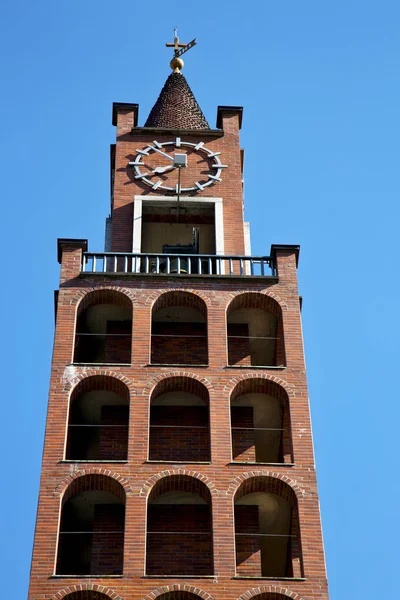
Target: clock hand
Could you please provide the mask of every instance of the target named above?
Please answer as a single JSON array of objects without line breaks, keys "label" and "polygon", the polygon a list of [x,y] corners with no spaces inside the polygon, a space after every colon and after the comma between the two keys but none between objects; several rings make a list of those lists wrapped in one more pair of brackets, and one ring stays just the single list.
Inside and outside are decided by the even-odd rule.
[{"label": "clock hand", "polygon": [[150,150],[152,150],[159,153],[169,159],[169,160],[174,161],[174,157],[166,153],[165,153],[156,147],[154,146],[149,145],[147,148]]},{"label": "clock hand", "polygon": [[173,169],[176,168],[175,165],[169,165],[165,167],[156,167],[151,173],[160,174]]}]

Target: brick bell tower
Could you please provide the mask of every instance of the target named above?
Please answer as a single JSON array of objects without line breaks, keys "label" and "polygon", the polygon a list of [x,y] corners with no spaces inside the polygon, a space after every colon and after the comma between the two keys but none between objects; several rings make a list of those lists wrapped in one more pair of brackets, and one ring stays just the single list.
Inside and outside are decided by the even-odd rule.
[{"label": "brick bell tower", "polygon": [[210,128],[182,72],[183,62],[179,57],[196,42],[183,46],[175,36],[172,70],[144,126],[138,126],[138,104],[114,103],[112,120],[116,128],[116,143],[111,146],[111,216],[106,223],[106,252],[88,252],[86,239],[58,239],[58,251],[61,273],[48,411],[29,600],[250,600],[328,600],[304,359],[297,277],[298,245],[272,245],[269,256],[251,256],[249,230],[243,219],[243,152],[240,147],[241,106],[218,106],[216,128]]}]

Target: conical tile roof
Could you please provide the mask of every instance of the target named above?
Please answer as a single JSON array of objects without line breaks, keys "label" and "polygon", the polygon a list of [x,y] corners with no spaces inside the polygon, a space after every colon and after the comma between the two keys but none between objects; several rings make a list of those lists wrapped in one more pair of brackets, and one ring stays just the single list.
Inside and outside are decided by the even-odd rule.
[{"label": "conical tile roof", "polygon": [[208,130],[209,126],[184,76],[180,73],[173,72],[169,76],[158,98],[149,115],[144,127],[155,127],[173,129],[195,129]]}]

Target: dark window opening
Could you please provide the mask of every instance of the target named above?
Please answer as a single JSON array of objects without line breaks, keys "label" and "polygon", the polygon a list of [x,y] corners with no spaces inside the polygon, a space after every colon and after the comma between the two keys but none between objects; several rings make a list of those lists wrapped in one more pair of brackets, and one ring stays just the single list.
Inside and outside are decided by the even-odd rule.
[{"label": "dark window opening", "polygon": [[173,398],[170,405],[151,405],[150,428],[149,459],[152,460],[185,462],[210,461],[209,419],[207,406],[173,405]]},{"label": "dark window opening", "polygon": [[129,391],[123,383],[110,377],[94,376],[81,382],[71,395],[66,450],[66,460],[88,460],[103,461],[126,460],[128,451],[129,403]]},{"label": "dark window opening", "polygon": [[151,362],[158,364],[207,364],[208,360],[207,341],[207,327],[206,323],[192,322],[154,322],[152,330],[152,349]]},{"label": "dark window opening", "polygon": [[90,490],[77,494],[68,500],[63,507],[60,525],[57,565],[57,574],[66,575],[115,575],[122,574],[123,568],[123,554],[125,507],[120,500],[108,492],[97,490]]},{"label": "dark window opening", "polygon": [[132,309],[112,303],[113,296],[109,293],[107,297],[107,302],[102,302],[101,298],[90,305],[90,298],[87,302],[89,305],[78,314],[75,341],[74,362],[79,363],[109,364],[130,363],[131,359],[132,315]]},{"label": "dark window opening", "polygon": [[213,574],[213,550],[211,508],[210,501],[205,500],[197,493],[186,491],[187,486],[183,480],[178,488],[162,493],[159,497],[149,499],[147,523],[147,550],[146,571],[148,575],[189,575],[200,576]]},{"label": "dark window opening", "polygon": [[208,363],[207,316],[207,309],[205,303],[198,296],[185,292],[168,292],[160,297],[153,307],[152,318],[151,359],[152,364],[187,365],[204,365]]}]

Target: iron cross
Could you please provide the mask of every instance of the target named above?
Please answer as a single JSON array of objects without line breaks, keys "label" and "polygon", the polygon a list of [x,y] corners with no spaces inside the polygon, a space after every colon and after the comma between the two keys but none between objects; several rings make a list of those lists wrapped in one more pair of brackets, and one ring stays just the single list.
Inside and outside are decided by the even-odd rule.
[{"label": "iron cross", "polygon": [[179,39],[177,33],[177,28],[174,28],[174,42],[172,43],[166,43],[166,47],[170,47],[174,48],[174,58],[176,58],[180,56],[192,48],[196,43],[196,38],[187,44],[179,43]]}]

